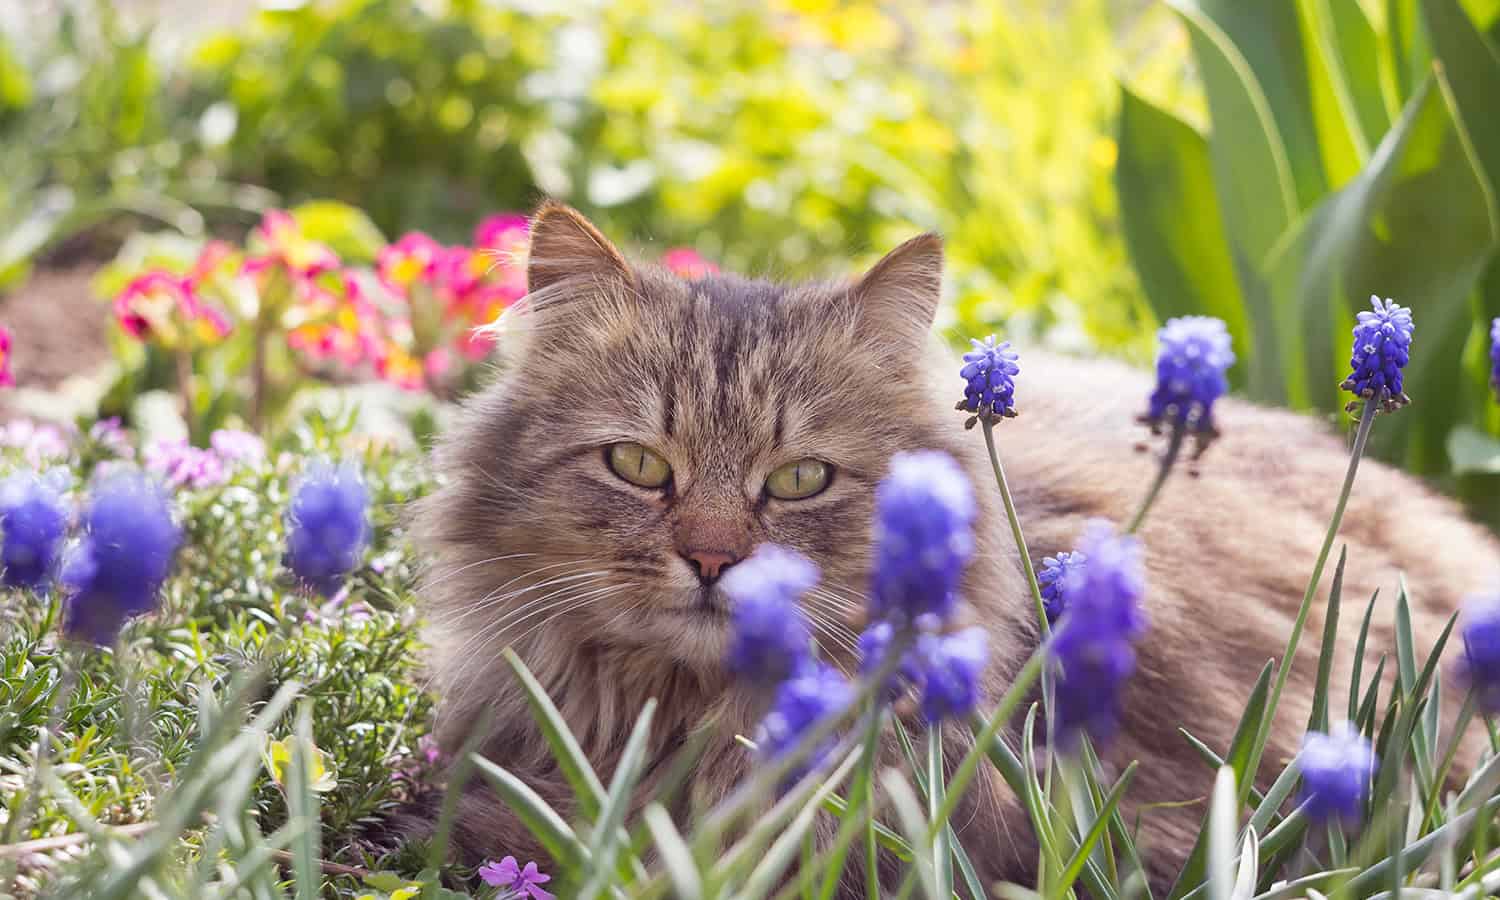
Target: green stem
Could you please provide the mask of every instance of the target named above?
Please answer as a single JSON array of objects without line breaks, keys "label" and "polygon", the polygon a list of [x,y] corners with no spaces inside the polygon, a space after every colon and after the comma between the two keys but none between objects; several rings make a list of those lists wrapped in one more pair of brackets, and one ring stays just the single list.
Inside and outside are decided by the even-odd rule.
[{"label": "green stem", "polygon": [[1179,456],[1186,434],[1186,428],[1179,422],[1173,426],[1168,445],[1154,480],[1137,511],[1125,530],[1125,534],[1133,534],[1140,528],[1163,487]]},{"label": "green stem", "polygon": [[874,790],[875,760],[882,718],[880,712],[879,699],[871,700],[873,722],[867,740],[862,787],[864,795],[865,833],[865,873],[867,896],[879,897],[881,889],[879,866],[879,849],[876,834],[876,810]]},{"label": "green stem", "polygon": [[982,429],[996,481],[1019,554],[1022,568],[1033,598],[1041,634],[1045,636],[1050,631],[1040,587],[1028,551],[1017,512],[997,450],[993,432],[993,421],[982,421]]},{"label": "green stem", "polygon": [[1365,450],[1379,406],[1375,400],[1367,400],[1363,408],[1359,425],[1351,451],[1350,460],[1333,515],[1317,558],[1313,572],[1306,587],[1297,616],[1287,643],[1267,707],[1257,734],[1239,792],[1239,800],[1242,805],[1254,784],[1263,752],[1278,709],[1279,699],[1289,677],[1297,647],[1315,594],[1342,520],[1362,456]]},{"label": "green stem", "polygon": [[185,349],[179,349],[174,354],[178,387],[181,397],[182,413],[188,432],[190,442],[199,437],[196,419],[196,384],[193,371],[193,362],[191,353]]}]

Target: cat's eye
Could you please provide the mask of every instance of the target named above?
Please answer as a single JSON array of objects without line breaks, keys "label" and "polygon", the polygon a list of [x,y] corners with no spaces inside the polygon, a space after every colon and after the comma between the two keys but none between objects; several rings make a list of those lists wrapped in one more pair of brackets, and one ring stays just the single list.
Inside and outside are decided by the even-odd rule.
[{"label": "cat's eye", "polygon": [[767,479],[765,485],[767,493],[774,498],[785,500],[797,500],[809,498],[823,491],[830,481],[831,468],[828,464],[818,460],[808,458],[789,463],[774,470]]},{"label": "cat's eye", "polygon": [[632,442],[624,442],[609,445],[606,456],[609,467],[620,478],[638,486],[648,488],[662,488],[671,479],[671,468],[664,458],[654,451],[638,443]]}]

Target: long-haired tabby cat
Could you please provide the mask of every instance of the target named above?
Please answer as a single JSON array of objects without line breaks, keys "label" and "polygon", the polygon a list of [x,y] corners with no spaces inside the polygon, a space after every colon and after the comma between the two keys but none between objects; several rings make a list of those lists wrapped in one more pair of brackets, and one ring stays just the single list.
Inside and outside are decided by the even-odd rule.
[{"label": "long-haired tabby cat", "polygon": [[[659,700],[642,800],[695,733],[708,739],[679,813],[724,795],[754,762],[733,736],[752,733],[768,698],[725,676],[726,606],[715,579],[763,541],[791,546],[817,561],[825,580],[804,602],[826,656],[849,670],[867,584],[874,488],[896,452],[935,447],[964,464],[981,500],[978,547],[964,585],[969,618],[990,630],[992,655],[985,687],[993,702],[1037,643],[1038,633],[1013,542],[998,509],[981,440],[952,408],[962,388],[951,356],[933,350],[929,332],[940,294],[942,242],[929,234],[900,245],[861,278],[791,286],[719,274],[692,281],[626,259],[586,219],[562,205],[546,204],[532,221],[526,309],[507,339],[510,355],[494,384],[471,400],[436,454],[445,483],[418,508],[418,535],[431,564],[424,592],[442,745],[454,750],[482,717],[492,723],[478,747],[567,814],[570,796],[500,651],[513,646],[553,698],[593,764],[607,782],[635,717],[649,697]],[[1225,400],[1216,416],[1224,435],[1202,460],[1200,477],[1170,480],[1144,528],[1151,623],[1107,764],[1142,760],[1129,801],[1138,807],[1204,798],[1211,774],[1177,727],[1223,749],[1257,671],[1284,645],[1347,463],[1345,443],[1318,422],[1288,413]],[[998,425],[999,441],[1034,556],[1070,549],[1087,517],[1127,518],[1155,470],[1155,458],[1133,450],[1144,434],[1132,420],[1149,394],[1149,376],[1114,363],[1054,358],[1030,350],[1022,355],[1018,418]],[[1415,601],[1420,643],[1428,646],[1460,597],[1500,575],[1500,545],[1443,499],[1392,468],[1364,464],[1339,539],[1348,545],[1347,597],[1392,596],[1403,572]],[[971,789],[959,835],[987,879],[1028,879],[1036,853],[1018,801],[996,777]],[[457,842],[471,858],[506,853],[545,860],[545,853],[497,798],[475,783],[460,799]],[[1168,880],[1196,836],[1202,804],[1144,808],[1140,823],[1152,881]],[[1266,761],[1277,767],[1294,753],[1307,716],[1323,605],[1315,604]],[[767,490],[772,472],[803,460],[819,461],[829,476],[814,493]],[[1377,650],[1393,644],[1389,601],[1372,627]],[[1348,677],[1352,641],[1342,646],[1335,682]]]}]

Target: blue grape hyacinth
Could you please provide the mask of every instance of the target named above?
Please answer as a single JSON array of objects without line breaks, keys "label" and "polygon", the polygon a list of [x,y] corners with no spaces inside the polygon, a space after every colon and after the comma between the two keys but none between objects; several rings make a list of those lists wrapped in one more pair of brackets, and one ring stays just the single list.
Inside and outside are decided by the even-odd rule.
[{"label": "blue grape hyacinth", "polygon": [[1224,321],[1204,316],[1187,316],[1170,319],[1158,332],[1158,349],[1155,387],[1149,399],[1148,410],[1143,419],[1156,432],[1163,427],[1180,428],[1199,436],[1200,442],[1216,434],[1212,415],[1213,405],[1227,390],[1226,372],[1236,359]]},{"label": "blue grape hyacinth", "polygon": [[964,568],[975,549],[972,528],[976,510],[974,497],[967,477],[950,455],[935,451],[896,454],[892,459],[889,473],[876,490],[875,553],[871,606],[872,618],[890,621],[903,628],[927,616],[946,622],[957,604],[957,592]]},{"label": "blue grape hyacinth", "polygon": [[1490,350],[1491,372],[1491,385],[1500,398],[1500,316],[1493,320],[1490,333],[1491,345]]},{"label": "blue grape hyacinth", "polygon": [[997,343],[993,334],[983,340],[971,339],[973,349],[964,355],[960,376],[965,380],[964,399],[958,403],[957,409],[977,414],[969,423],[980,420],[989,421],[1005,417],[1013,417],[1017,414],[1014,403],[1015,376],[1019,374],[1018,355],[1008,342]]},{"label": "blue grape hyacinth", "polygon": [[798,603],[799,597],[817,584],[820,575],[815,564],[799,553],[773,544],[764,544],[748,558],[730,569],[722,579],[722,587],[731,600],[731,641],[727,659],[729,668],[738,675],[766,685],[774,685],[811,663],[811,637],[808,622]]},{"label": "blue grape hyacinth", "polygon": [[[842,713],[854,699],[853,687],[838,670],[827,664],[820,663],[807,667],[782,683],[776,694],[771,707],[762,722],[756,738],[760,754],[765,758],[774,760],[783,756],[796,746],[809,729],[824,718]],[[824,759],[834,743],[831,738],[819,747],[795,770],[800,774],[815,767]]]},{"label": "blue grape hyacinth", "polygon": [[1100,741],[1110,738],[1117,730],[1124,684],[1135,668],[1134,642],[1143,634],[1147,622],[1140,604],[1145,592],[1144,569],[1139,541],[1132,537],[1118,534],[1110,523],[1102,520],[1089,521],[1079,546],[1088,563],[1068,574],[1063,584],[1068,605],[1048,649],[1054,665],[1061,672],[1056,684],[1058,730],[1066,743],[1084,731]]},{"label": "blue grape hyacinth", "polygon": [[1066,609],[1066,583],[1071,573],[1081,569],[1086,560],[1083,553],[1076,552],[1059,552],[1056,556],[1044,558],[1042,566],[1037,575],[1045,611],[1049,624],[1055,623]]},{"label": "blue grape hyacinth", "polygon": [[1348,722],[1340,722],[1329,733],[1307,732],[1297,762],[1302,781],[1301,802],[1304,813],[1313,821],[1354,820],[1359,818],[1372,779],[1377,767],[1377,759],[1369,741]]},{"label": "blue grape hyacinth", "polygon": [[365,484],[356,468],[349,464],[338,466],[319,464],[310,469],[297,484],[285,516],[288,544],[283,562],[307,588],[326,597],[336,594],[348,574],[358,566],[370,536],[368,516],[369,497]]},{"label": "blue grape hyacinth", "polygon": [[54,486],[33,474],[18,473],[0,482],[0,531],[3,535],[3,544],[0,548],[0,582],[9,587],[45,590],[50,583],[68,526],[68,514],[61,496]]},{"label": "blue grape hyacinth", "polygon": [[181,531],[173,520],[168,499],[156,483],[139,471],[121,470],[105,477],[93,486],[82,516],[83,538],[65,555],[59,579],[65,592],[63,626],[69,636],[102,645],[112,643],[126,619],[153,609],[181,541]]},{"label": "blue grape hyacinth", "polygon": [[1477,704],[1485,713],[1500,714],[1500,591],[1468,597],[1463,604],[1461,634],[1463,642],[1463,654],[1458,665],[1460,675],[1471,687]]},{"label": "blue grape hyacinth", "polygon": [[[1360,312],[1353,333],[1351,364],[1352,372],[1341,385],[1342,389],[1374,402],[1383,411],[1392,411],[1411,402],[1403,391],[1403,370],[1409,360],[1414,325],[1410,309],[1398,305],[1392,300],[1382,300],[1377,296],[1371,296],[1372,309]],[[1351,412],[1358,407],[1358,401],[1351,401],[1348,408]]]},{"label": "blue grape hyacinth", "polygon": [[975,708],[981,691],[980,677],[988,659],[988,638],[983,628],[971,627],[948,635],[924,634],[918,640],[913,654],[921,688],[920,708],[925,719],[931,723],[965,716]]}]

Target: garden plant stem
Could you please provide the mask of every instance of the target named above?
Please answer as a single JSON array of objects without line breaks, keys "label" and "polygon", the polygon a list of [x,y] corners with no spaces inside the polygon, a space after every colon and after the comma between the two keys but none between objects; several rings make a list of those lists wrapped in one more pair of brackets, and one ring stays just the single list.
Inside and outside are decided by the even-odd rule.
[{"label": "garden plant stem", "polygon": [[1134,516],[1125,531],[1126,534],[1133,534],[1139,529],[1158,496],[1177,460],[1186,434],[1186,428],[1180,423],[1173,426],[1166,451],[1162,459],[1157,473],[1151,486]]},{"label": "garden plant stem", "polygon": [[994,438],[992,421],[982,421],[982,429],[996,481],[1019,554],[1022,568],[1034,601],[1039,627],[1042,635],[1047,635],[1050,630],[1040,589],[1023,534],[1018,515],[997,450]]}]

